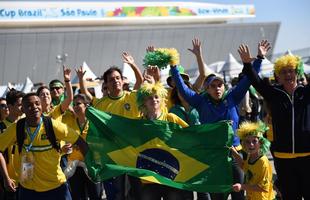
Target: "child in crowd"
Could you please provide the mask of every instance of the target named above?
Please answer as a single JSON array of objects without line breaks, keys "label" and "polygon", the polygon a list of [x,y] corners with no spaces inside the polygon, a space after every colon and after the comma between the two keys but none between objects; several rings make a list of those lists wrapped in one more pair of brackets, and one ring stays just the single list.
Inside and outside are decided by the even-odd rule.
[{"label": "child in crowd", "polygon": [[231,148],[234,157],[237,161],[240,166],[244,171],[245,175],[245,184],[236,183],[232,187],[234,191],[238,192],[242,190],[246,190],[246,199],[249,200],[270,200],[274,199],[273,187],[272,180],[272,168],[270,164],[266,155],[270,146],[270,142],[262,135],[269,129],[264,123],[260,122],[250,122],[246,121],[241,124],[237,132],[242,142],[242,148],[246,151],[247,155],[246,161],[242,159],[234,147]]}]

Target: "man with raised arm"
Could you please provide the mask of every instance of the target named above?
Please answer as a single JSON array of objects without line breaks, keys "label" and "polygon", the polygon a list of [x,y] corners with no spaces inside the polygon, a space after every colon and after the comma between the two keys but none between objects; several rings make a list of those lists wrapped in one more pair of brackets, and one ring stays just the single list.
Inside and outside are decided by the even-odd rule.
[{"label": "man with raised arm", "polygon": [[[225,90],[224,82],[222,78],[214,74],[209,75],[206,79],[206,93],[199,94],[188,88],[181,77],[176,67],[177,66],[171,66],[171,71],[177,87],[179,91],[186,101],[192,106],[199,112],[200,120],[201,124],[208,123],[212,123],[217,122],[223,120],[231,120],[234,131],[238,128],[239,120],[237,109],[238,104],[239,104],[250,86],[250,82],[246,76],[237,84],[237,86],[229,90]],[[258,56],[254,63],[255,70],[259,72],[262,59],[267,53],[270,48],[270,45],[265,39],[258,44]],[[236,162],[233,162],[233,178],[234,183],[243,182],[243,175],[242,171],[238,166]],[[239,151],[241,150],[240,139],[235,133],[233,140],[233,146]],[[244,194],[241,192],[232,192],[232,199],[235,200],[244,199]],[[216,194],[212,193],[211,196],[212,200],[218,200],[225,199],[225,194]]]}]

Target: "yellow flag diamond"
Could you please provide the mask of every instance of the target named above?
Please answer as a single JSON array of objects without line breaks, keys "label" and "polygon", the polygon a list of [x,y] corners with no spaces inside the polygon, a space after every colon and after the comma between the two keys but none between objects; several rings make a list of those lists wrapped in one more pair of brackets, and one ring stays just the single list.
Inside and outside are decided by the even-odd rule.
[{"label": "yellow flag diamond", "polygon": [[142,145],[135,148],[132,146],[128,146],[122,149],[110,152],[108,155],[113,161],[119,165],[131,167],[136,167],[137,160],[140,153],[148,149],[160,149],[170,153],[178,160],[180,165],[179,170],[174,180],[180,182],[185,182],[205,170],[210,166],[197,160],[181,152],[177,149],[170,147],[158,138],[155,138]]}]

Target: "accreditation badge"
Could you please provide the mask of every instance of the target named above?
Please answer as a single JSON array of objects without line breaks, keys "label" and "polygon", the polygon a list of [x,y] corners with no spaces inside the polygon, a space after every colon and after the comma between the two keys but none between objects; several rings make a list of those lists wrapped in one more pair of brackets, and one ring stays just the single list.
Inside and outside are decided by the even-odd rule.
[{"label": "accreditation badge", "polygon": [[20,178],[20,182],[26,182],[33,179],[34,169],[34,157],[33,152],[28,151],[28,152],[23,153],[21,161],[21,169]]}]

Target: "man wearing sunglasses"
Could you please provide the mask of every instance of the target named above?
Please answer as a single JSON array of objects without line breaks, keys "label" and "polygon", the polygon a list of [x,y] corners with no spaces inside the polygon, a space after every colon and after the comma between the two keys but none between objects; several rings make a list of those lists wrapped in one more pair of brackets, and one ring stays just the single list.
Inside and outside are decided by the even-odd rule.
[{"label": "man wearing sunglasses", "polygon": [[59,104],[65,99],[64,90],[64,85],[60,80],[56,79],[52,80],[49,84],[50,92],[52,99],[52,104],[55,106]]}]

